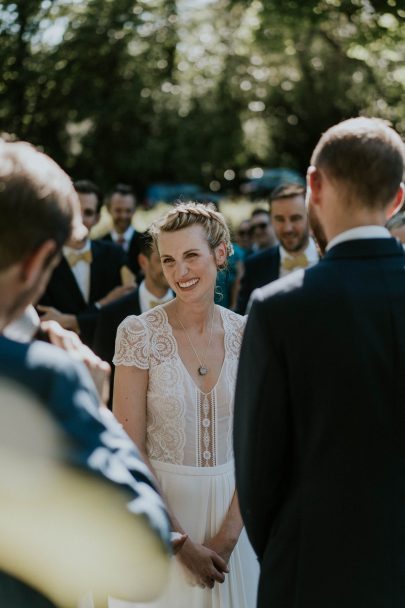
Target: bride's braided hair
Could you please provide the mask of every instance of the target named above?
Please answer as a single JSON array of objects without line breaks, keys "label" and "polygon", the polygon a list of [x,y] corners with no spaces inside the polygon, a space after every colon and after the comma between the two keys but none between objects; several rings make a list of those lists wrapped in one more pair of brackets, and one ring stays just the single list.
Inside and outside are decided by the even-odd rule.
[{"label": "bride's braided hair", "polygon": [[175,232],[193,225],[201,225],[205,232],[208,244],[212,252],[222,241],[226,246],[228,258],[233,253],[233,249],[230,237],[230,233],[224,217],[221,213],[216,210],[215,206],[211,203],[206,204],[193,202],[178,203],[162,217],[154,221],[149,230],[156,246],[158,249],[158,240],[160,232]]}]

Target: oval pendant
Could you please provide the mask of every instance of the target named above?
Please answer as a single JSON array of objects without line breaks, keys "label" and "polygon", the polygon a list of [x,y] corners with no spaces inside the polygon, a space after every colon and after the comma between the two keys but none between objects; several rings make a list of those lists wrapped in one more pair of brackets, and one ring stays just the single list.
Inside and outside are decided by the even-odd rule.
[{"label": "oval pendant", "polygon": [[198,374],[202,376],[207,374],[208,373],[208,369],[206,367],[202,366],[198,368]]}]

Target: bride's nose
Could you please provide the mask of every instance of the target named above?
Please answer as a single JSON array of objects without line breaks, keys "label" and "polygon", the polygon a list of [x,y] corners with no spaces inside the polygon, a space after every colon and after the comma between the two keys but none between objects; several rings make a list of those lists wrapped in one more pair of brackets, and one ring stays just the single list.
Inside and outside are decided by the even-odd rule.
[{"label": "bride's nose", "polygon": [[182,279],[187,275],[188,271],[188,267],[186,262],[185,261],[181,261],[176,264],[175,275],[176,282]]}]

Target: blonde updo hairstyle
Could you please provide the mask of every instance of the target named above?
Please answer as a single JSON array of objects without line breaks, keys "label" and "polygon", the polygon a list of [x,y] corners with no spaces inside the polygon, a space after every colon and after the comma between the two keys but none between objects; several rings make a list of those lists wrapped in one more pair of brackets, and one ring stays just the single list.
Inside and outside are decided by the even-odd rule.
[{"label": "blonde updo hairstyle", "polygon": [[[208,244],[213,254],[217,246],[222,242],[226,245],[227,258],[233,253],[233,248],[230,237],[230,233],[224,217],[221,213],[216,210],[215,206],[211,203],[206,204],[193,202],[179,202],[162,217],[153,222],[149,230],[157,250],[160,232],[175,232],[194,225],[201,225],[205,233]],[[227,264],[226,260],[225,263],[218,267],[219,270],[225,268]]]}]

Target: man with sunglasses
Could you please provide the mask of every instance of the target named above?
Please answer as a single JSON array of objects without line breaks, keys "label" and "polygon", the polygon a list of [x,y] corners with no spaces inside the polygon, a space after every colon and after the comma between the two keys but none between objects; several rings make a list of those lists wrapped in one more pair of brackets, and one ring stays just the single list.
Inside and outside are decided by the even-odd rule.
[{"label": "man with sunglasses", "polygon": [[[104,306],[130,292],[135,286],[132,274],[126,266],[127,258],[124,250],[116,244],[98,240],[91,240],[87,237],[82,241],[78,242],[71,239],[63,249],[63,257],[53,273],[46,290],[38,306],[43,320],[55,320],[66,329],[72,330],[79,334],[85,344],[92,346],[99,310]],[[89,231],[98,223],[103,200],[101,193],[95,184],[88,180],[81,180],[73,184],[79,197],[83,223]]]},{"label": "man with sunglasses", "polygon": [[252,243],[252,250],[255,252],[277,245],[277,239],[272,224],[270,214],[267,210],[261,208],[257,208],[252,211],[250,222],[250,236]]},{"label": "man with sunglasses", "polygon": [[286,184],[276,189],[272,194],[270,202],[270,216],[272,225],[279,244],[273,247],[269,247],[245,259],[245,268],[241,283],[236,310],[240,314],[245,314],[251,293],[255,289],[263,286],[300,268],[305,268],[313,265],[318,261],[319,257],[315,243],[309,234],[309,225],[305,202],[305,189],[301,186],[294,184]]}]

